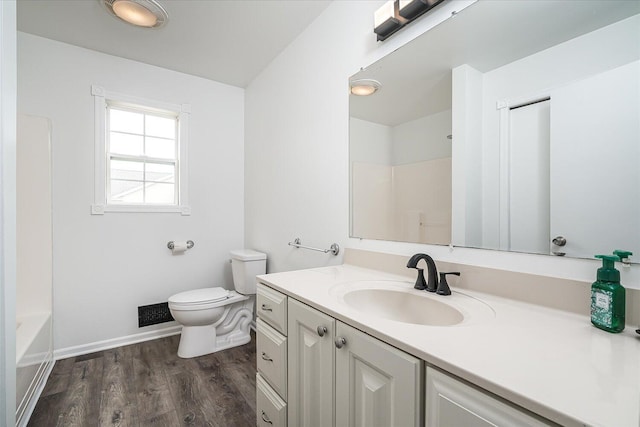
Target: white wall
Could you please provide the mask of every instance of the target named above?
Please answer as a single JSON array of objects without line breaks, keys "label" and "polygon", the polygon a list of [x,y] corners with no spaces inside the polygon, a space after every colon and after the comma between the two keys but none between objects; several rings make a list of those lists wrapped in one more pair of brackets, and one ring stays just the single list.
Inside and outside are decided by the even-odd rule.
[{"label": "white wall", "polygon": [[[166,301],[170,295],[184,290],[215,285],[232,287],[228,250],[243,246],[243,163],[244,93],[242,89],[53,41],[28,34],[18,33],[18,108],[19,112],[51,118],[52,124],[54,264],[54,345],[57,350],[167,327],[168,323],[139,329],[137,325],[137,306]],[[189,151],[189,192],[192,215],[160,214],[109,213],[102,216],[89,214],[93,200],[94,160],[93,98],[89,89],[92,84],[103,86],[106,90],[159,101],[191,105]],[[183,255],[172,256],[166,245],[169,240],[188,240],[195,241],[195,247]]]},{"label": "white wall", "polygon": [[291,248],[286,244],[297,236],[307,245],[327,247],[335,241],[343,245],[348,243],[349,229],[349,144],[348,77],[415,37],[428,28],[450,16],[452,10],[459,10],[471,1],[454,1],[446,3],[401,31],[386,42],[378,43],[372,30],[374,12],[383,1],[335,1],[247,87],[246,97],[245,178],[245,229],[247,246],[268,252],[268,271],[279,271],[341,263],[341,257]]},{"label": "white wall", "polygon": [[11,0],[0,1],[0,237],[0,425],[15,426],[16,380],[16,325],[15,312],[16,290],[15,286],[16,278],[16,160],[16,2]]},{"label": "white wall", "polygon": [[350,141],[354,141],[350,146],[350,161],[372,163],[380,165],[391,165],[391,161],[393,147],[392,142],[392,129],[387,126],[351,117],[350,120]]},{"label": "white wall", "polygon": [[[460,2],[447,2],[433,14],[428,14],[382,43],[376,43],[372,28],[372,16],[381,1],[339,1],[331,4],[318,19],[314,22],[257,77],[246,90],[246,152],[245,223],[246,245],[269,252],[269,270],[273,272],[340,263],[342,258],[288,247],[286,243],[297,236],[310,245],[326,246],[335,240],[343,246],[408,255],[419,251],[431,253],[436,259],[539,274],[589,281],[594,279],[598,263],[594,261],[462,248],[355,239],[348,238],[348,121],[348,77],[408,41],[451,12],[450,8],[459,8]],[[634,270],[622,272],[623,284],[640,288],[640,275]],[[308,81],[318,81],[317,85],[310,85]]]},{"label": "white wall", "polygon": [[446,110],[441,112],[426,116],[407,122],[397,125],[392,128],[393,147],[393,158],[392,165],[408,164],[417,162],[451,157],[451,140],[446,137],[452,133],[452,114],[451,110]]}]

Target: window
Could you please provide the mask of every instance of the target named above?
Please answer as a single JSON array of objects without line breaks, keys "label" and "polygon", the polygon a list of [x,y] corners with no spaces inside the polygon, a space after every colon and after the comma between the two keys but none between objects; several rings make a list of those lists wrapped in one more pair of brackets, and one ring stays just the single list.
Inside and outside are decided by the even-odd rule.
[{"label": "window", "polygon": [[95,98],[96,144],[95,202],[92,208],[92,214],[102,214],[106,212],[178,212],[188,216],[186,184],[186,146],[188,106],[165,104],[106,92],[101,88],[93,86],[92,91]]}]

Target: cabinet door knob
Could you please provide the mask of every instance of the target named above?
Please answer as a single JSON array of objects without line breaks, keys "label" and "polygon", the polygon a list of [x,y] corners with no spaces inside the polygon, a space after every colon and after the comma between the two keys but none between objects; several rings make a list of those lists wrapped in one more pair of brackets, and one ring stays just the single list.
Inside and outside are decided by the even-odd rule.
[{"label": "cabinet door knob", "polygon": [[272,422],[264,411],[263,410],[261,416],[263,421],[269,424],[273,424],[273,422]]},{"label": "cabinet door knob", "polygon": [[323,337],[327,332],[328,331],[326,327],[324,326],[318,326],[317,328],[317,332],[320,337]]},{"label": "cabinet door knob", "polygon": [[335,344],[336,348],[341,349],[345,344],[346,346],[346,339],[343,337],[337,337],[335,340]]},{"label": "cabinet door knob", "polygon": [[268,356],[265,352],[264,353],[263,351],[261,356],[263,360],[273,362],[273,359]]},{"label": "cabinet door knob", "polygon": [[271,312],[274,311],[265,304],[263,304],[262,303],[261,308],[263,311],[267,311]]}]

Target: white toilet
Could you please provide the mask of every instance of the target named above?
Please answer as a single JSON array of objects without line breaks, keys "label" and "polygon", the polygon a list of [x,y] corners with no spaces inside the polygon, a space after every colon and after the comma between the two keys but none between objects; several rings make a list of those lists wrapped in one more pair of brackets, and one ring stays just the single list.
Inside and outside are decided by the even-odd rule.
[{"label": "white toilet", "polygon": [[266,272],[266,254],[246,249],[231,251],[232,271],[235,291],[230,291],[220,287],[205,288],[181,292],[170,297],[168,301],[169,308],[174,319],[183,326],[177,356],[184,358],[196,357],[248,343],[251,339],[249,327],[253,319],[253,311],[256,289],[256,280],[255,276]]}]

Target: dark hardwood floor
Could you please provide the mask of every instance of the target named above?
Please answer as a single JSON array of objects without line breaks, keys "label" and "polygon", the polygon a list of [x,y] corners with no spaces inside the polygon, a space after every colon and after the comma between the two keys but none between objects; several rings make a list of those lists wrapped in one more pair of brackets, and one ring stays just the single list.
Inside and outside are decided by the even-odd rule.
[{"label": "dark hardwood floor", "polygon": [[70,358],[57,361],[27,425],[31,427],[68,426],[88,427],[95,426],[192,426],[233,427],[256,426],[255,408],[256,404],[255,381],[256,363],[255,336],[252,332],[252,343],[204,356],[190,359],[180,359],[177,355],[179,335]]}]

